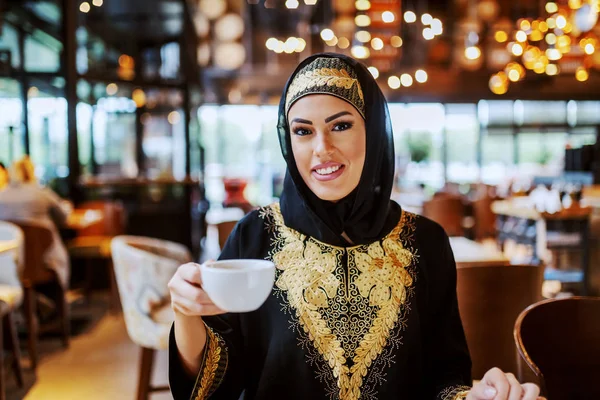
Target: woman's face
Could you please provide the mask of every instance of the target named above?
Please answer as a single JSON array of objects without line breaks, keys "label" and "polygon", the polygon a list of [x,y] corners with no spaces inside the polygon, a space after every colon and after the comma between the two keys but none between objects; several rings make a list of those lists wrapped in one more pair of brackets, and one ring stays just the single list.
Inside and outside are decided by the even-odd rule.
[{"label": "woman's face", "polygon": [[288,114],[293,155],[298,169],[305,183],[316,196],[323,200],[334,202],[341,200],[348,195],[358,186],[364,165],[366,152],[366,135],[364,119],[351,104],[332,95],[319,94],[305,96],[296,101],[291,107]]}]

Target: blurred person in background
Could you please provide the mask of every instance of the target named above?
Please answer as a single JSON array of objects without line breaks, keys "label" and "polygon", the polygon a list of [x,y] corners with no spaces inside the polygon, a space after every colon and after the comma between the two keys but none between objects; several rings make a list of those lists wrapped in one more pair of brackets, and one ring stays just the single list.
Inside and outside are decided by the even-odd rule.
[{"label": "blurred person in background", "polygon": [[203,289],[198,264],[181,265],[169,284],[175,317],[170,343],[170,388],[175,399],[238,399],[243,391],[245,399],[303,399],[536,400],[540,389],[534,384],[520,384],[513,375],[494,368],[487,372],[481,381],[472,386],[470,357],[458,309],[456,289],[456,267],[448,237],[439,224],[406,211],[390,199],[394,174],[394,143],[387,101],[366,66],[347,56],[329,53],[313,55],[301,62],[287,84],[280,103],[278,128],[281,148],[288,167],[280,202],[250,213],[235,227],[221,254],[220,259],[271,259],[278,269],[273,293],[258,310],[248,313],[222,313]]},{"label": "blurred person in background", "polygon": [[34,174],[34,166],[29,156],[14,162],[10,170],[10,182],[0,193],[0,220],[5,220],[19,222],[25,222],[43,226],[51,230],[53,237],[53,243],[44,257],[46,266],[56,272],[63,287],[67,289],[70,272],[69,256],[65,246],[60,237],[58,227],[63,225],[66,221],[68,214],[62,206],[60,197],[50,189],[39,185]]},{"label": "blurred person in background", "polygon": [[1,161],[0,163],[0,190],[4,189],[8,184],[9,180],[9,176],[5,166]]}]

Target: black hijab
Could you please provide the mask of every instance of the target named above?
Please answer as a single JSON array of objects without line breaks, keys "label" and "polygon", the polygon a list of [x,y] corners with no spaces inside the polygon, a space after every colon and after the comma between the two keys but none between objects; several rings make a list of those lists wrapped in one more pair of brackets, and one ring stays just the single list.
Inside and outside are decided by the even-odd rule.
[{"label": "black hijab", "polygon": [[[284,222],[289,227],[323,242],[337,246],[348,246],[350,243],[342,237],[342,233],[346,234],[355,245],[371,243],[387,235],[397,225],[400,215],[400,207],[390,200],[394,176],[394,148],[392,127],[386,100],[372,75],[364,65],[348,56],[332,53],[322,53],[313,55],[302,61],[288,80],[281,99],[279,109],[278,130],[281,149],[288,167],[285,178],[283,191],[280,201]],[[321,200],[310,190],[299,173],[292,151],[289,126],[286,110],[286,96],[294,77],[306,66],[319,57],[340,59],[353,68],[364,93],[366,140],[366,154],[364,166],[359,183],[352,193],[337,203]]]}]

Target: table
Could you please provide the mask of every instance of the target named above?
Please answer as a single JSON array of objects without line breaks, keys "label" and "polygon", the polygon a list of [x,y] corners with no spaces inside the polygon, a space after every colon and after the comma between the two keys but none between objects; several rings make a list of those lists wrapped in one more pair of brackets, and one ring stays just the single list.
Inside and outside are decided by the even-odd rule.
[{"label": "table", "polygon": [[457,267],[476,266],[505,266],[510,264],[510,262],[501,251],[481,244],[463,237],[450,237],[450,244],[453,251]]},{"label": "table", "polygon": [[101,210],[79,209],[74,209],[69,215],[66,222],[65,226],[66,228],[76,230],[83,229],[102,221],[104,218],[104,214]]}]

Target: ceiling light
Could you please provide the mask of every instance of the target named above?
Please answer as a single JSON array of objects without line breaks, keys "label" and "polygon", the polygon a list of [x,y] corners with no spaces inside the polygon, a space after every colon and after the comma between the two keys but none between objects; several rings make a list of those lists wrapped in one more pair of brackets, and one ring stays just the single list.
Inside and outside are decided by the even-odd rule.
[{"label": "ceiling light", "polygon": [[470,60],[474,60],[478,59],[481,55],[481,50],[476,46],[470,46],[465,49],[465,57]]},{"label": "ceiling light", "polygon": [[338,47],[342,49],[345,49],[349,47],[350,46],[350,42],[347,38],[343,37],[340,37],[338,40]]},{"label": "ceiling light", "polygon": [[393,75],[388,78],[388,86],[392,89],[396,89],[400,88],[401,84],[401,83],[400,79],[396,76]]},{"label": "ceiling light", "polygon": [[355,36],[358,41],[365,43],[370,41],[371,39],[371,35],[368,31],[362,30],[357,32],[356,32]]},{"label": "ceiling light", "polygon": [[402,74],[400,80],[402,85],[408,87],[412,86],[413,82],[413,78],[412,77],[410,74],[404,73],[406,74]]},{"label": "ceiling light", "polygon": [[410,23],[414,23],[416,20],[416,14],[412,11],[406,11],[404,14],[404,18],[405,22]]},{"label": "ceiling light", "polygon": [[365,11],[370,9],[371,7],[370,1],[368,0],[358,0],[355,2],[355,6],[357,10],[361,11]]},{"label": "ceiling light", "polygon": [[377,68],[373,66],[369,66],[371,67],[368,67],[369,72],[371,73],[374,79],[377,79],[379,76],[379,72]]},{"label": "ceiling light", "polygon": [[421,16],[421,20],[422,24],[426,25],[430,25],[432,23],[433,19],[433,17],[428,13],[426,13]]},{"label": "ceiling light", "polygon": [[371,41],[371,47],[375,50],[379,50],[383,49],[384,45],[382,39],[378,38],[373,38]]},{"label": "ceiling light", "polygon": [[332,40],[334,37],[335,36],[333,31],[331,29],[327,28],[325,29],[323,29],[320,34],[321,38],[325,41]]},{"label": "ceiling light", "polygon": [[359,15],[355,17],[355,24],[360,27],[365,27],[370,25],[371,24],[371,20],[369,16],[365,15]]},{"label": "ceiling light", "polygon": [[420,69],[416,71],[415,75],[415,79],[420,83],[425,83],[428,79],[428,75],[425,70]]},{"label": "ceiling light", "polygon": [[395,14],[390,11],[384,11],[381,16],[384,23],[390,23],[394,22],[395,18]]},{"label": "ceiling light", "polygon": [[398,48],[402,46],[403,42],[402,38],[398,36],[392,36],[390,40],[391,45],[396,48]]},{"label": "ceiling light", "polygon": [[370,56],[370,52],[368,48],[364,46],[358,45],[352,47],[351,52],[351,53],[355,58],[360,59],[365,59],[369,57]]},{"label": "ceiling light", "polygon": [[285,5],[288,9],[296,9],[299,5],[299,4],[298,0],[286,0]]}]

